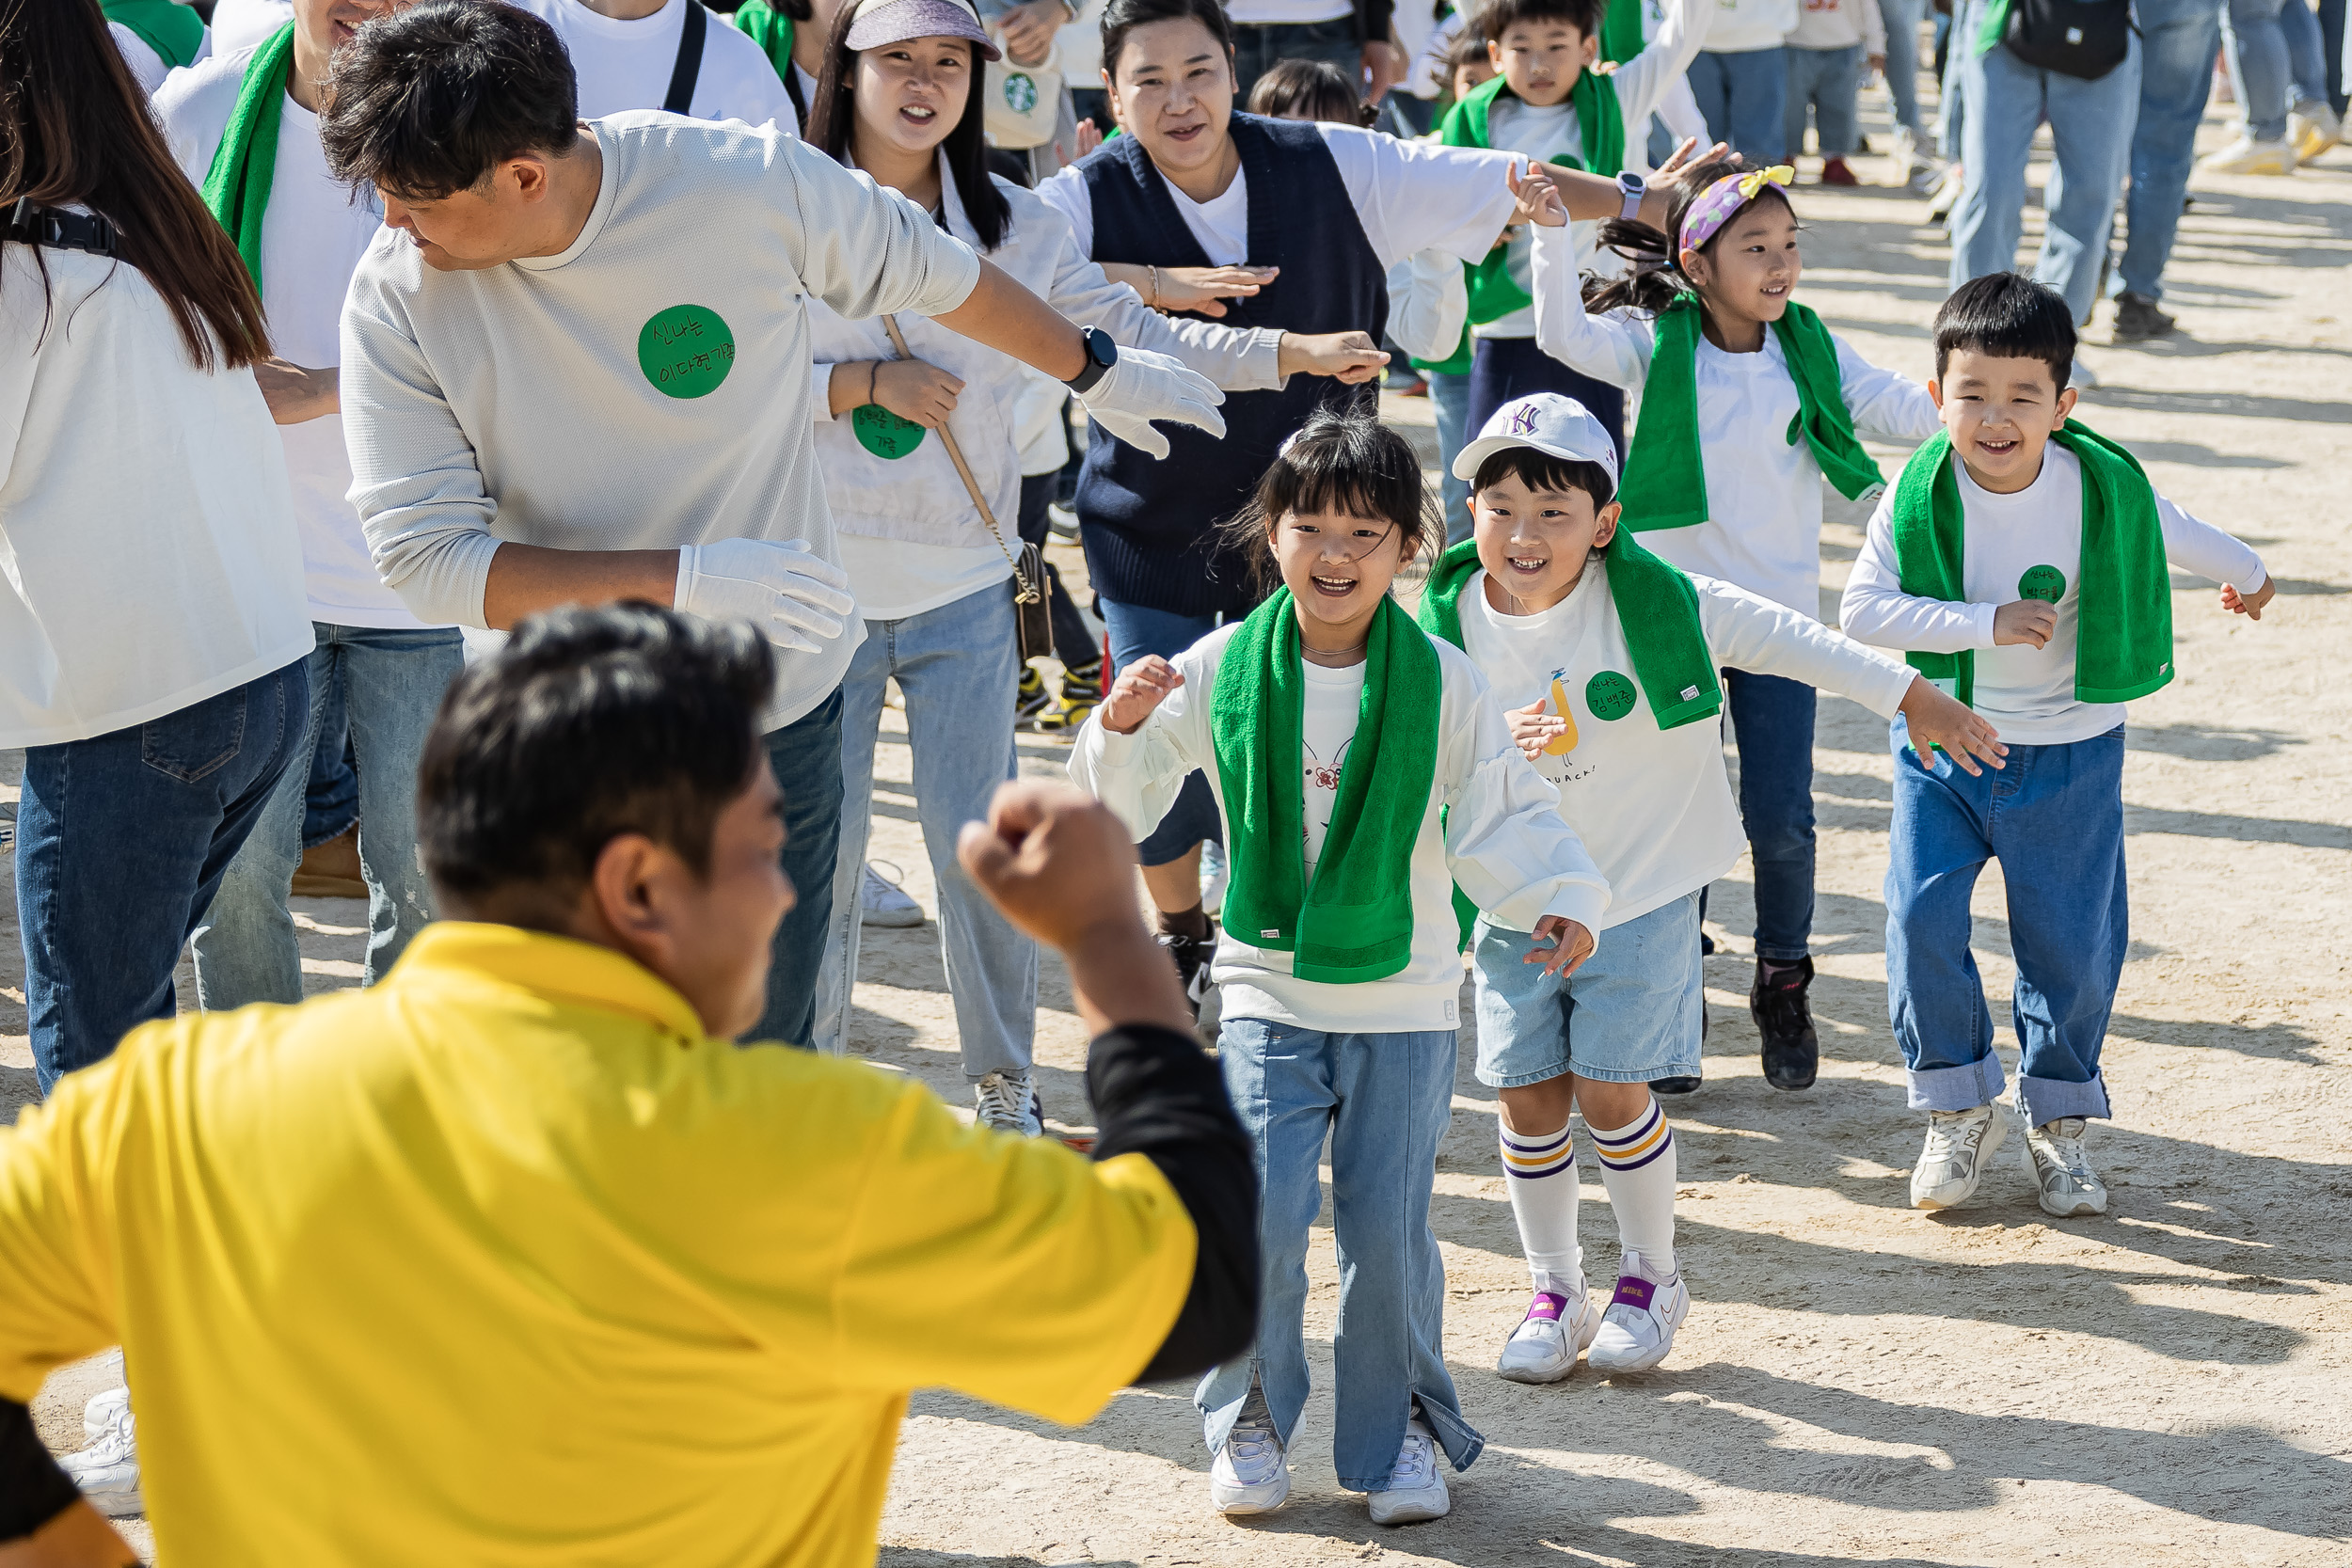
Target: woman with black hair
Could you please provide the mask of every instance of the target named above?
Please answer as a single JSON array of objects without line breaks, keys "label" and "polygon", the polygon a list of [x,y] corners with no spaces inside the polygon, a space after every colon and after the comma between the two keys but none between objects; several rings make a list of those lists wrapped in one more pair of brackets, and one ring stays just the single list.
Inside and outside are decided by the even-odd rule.
[{"label": "woman with black hair", "polygon": [[[819,304],[811,309],[818,454],[843,560],[867,630],[843,682],[844,807],[815,1039],[824,1049],[841,1048],[856,971],[873,761],[886,682],[895,678],[905,695],[917,808],[939,890],[943,946],[964,1059],[983,1121],[1033,1135],[1041,1128],[1030,1067],[1037,988],[1036,951],[972,886],[955,863],[956,835],[1014,770],[1014,690],[1019,665],[1013,597],[1021,487],[1013,406],[1034,373],[1017,360],[913,314],[852,321]],[[1029,191],[988,172],[977,76],[998,53],[966,0],[865,0],[838,13],[811,111],[810,143],[935,214],[939,224],[1076,322],[1098,327],[1119,342],[1170,354],[1228,388],[1271,388],[1290,375],[1370,374],[1382,357],[1360,332],[1306,338],[1271,329],[1168,323],[1076,250],[1066,219]]]}]

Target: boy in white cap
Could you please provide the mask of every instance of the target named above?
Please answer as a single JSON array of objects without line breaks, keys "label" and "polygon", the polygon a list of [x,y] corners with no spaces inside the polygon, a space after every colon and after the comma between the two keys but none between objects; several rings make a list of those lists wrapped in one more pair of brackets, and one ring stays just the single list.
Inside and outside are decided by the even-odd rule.
[{"label": "boy in white cap", "polygon": [[[1560,813],[1589,847],[1614,892],[1592,958],[1564,978],[1528,961],[1530,939],[1479,919],[1474,929],[1478,1022],[1476,1077],[1500,1092],[1502,1161],[1535,1291],[1524,1319],[1505,1344],[1497,1369],[1511,1381],[1546,1384],[1567,1376],[1582,1350],[1597,1371],[1643,1371],[1662,1362],[1691,1303],[1673,1254],[1676,1153],[1651,1084],[1698,1074],[1703,1021],[1698,892],[1735,866],[1746,844],[1722,755],[1720,667],[1768,673],[1843,694],[1883,715],[1903,712],[1915,735],[1941,743],[1963,766],[2001,765],[1994,728],[1902,665],[1796,611],[1714,578],[1686,575],[1618,531],[1616,449],[1599,420],[1572,399],[1543,392],[1504,404],[1454,459],[1454,474],[1471,483],[1474,537],[1447,550],[1433,572],[1420,614],[1429,632],[1463,647],[1488,682],[1522,751],[1561,793]],[[1571,1108],[1582,1113],[1618,1226],[1623,1255],[1613,1299],[1597,1313],[1587,1296],[1577,1233],[1579,1182],[1570,1129]]]}]

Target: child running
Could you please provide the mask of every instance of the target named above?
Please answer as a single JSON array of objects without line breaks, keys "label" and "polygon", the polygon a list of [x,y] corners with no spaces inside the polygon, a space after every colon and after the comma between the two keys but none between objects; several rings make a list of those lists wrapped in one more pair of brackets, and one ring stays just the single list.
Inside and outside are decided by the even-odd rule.
[{"label": "child running", "polygon": [[1443,1269],[1428,1219],[1437,1147],[1448,1125],[1454,1079],[1460,961],[1453,898],[1456,885],[1551,974],[1570,973],[1592,949],[1608,888],[1461,652],[1431,641],[1388,595],[1391,579],[1438,530],[1410,446],[1370,415],[1314,415],[1279,453],[1234,528],[1253,530],[1283,585],[1244,622],[1219,627],[1171,660],[1149,656],[1121,670],[1109,697],[1081,732],[1070,774],[1143,834],[1169,809],[1189,772],[1204,768],[1229,828],[1232,879],[1212,974],[1222,992],[1221,1070],[1255,1146],[1262,1204],[1263,1305],[1253,1351],[1209,1374],[1197,1395],[1214,1461],[1211,1500],[1228,1515],[1268,1513],[1289,1497],[1287,1455],[1310,1388],[1303,1335],[1308,1233],[1322,1202],[1317,1169],[1328,1135],[1342,1291],[1334,1347],[1336,1473],[1342,1487],[1369,1494],[1372,1520],[1391,1525],[1443,1516],[1451,1505],[1436,1450],[1464,1470],[1484,1444],[1464,1418],[1442,1354]]},{"label": "child running", "polygon": [[[1883,716],[1902,713],[1915,733],[1999,765],[1994,728],[1904,666],[1789,609],[1708,577],[1686,577],[1619,530],[1616,451],[1601,423],[1574,401],[1546,392],[1505,405],[1456,459],[1457,473],[1471,481],[1475,537],[1444,552],[1422,598],[1422,625],[1465,650],[1490,686],[1523,752],[1561,792],[1560,813],[1595,851],[1613,891],[1597,952],[1572,974],[1555,974],[1531,961],[1531,939],[1482,917],[1475,927],[1479,1081],[1499,1090],[1502,1168],[1534,1281],[1534,1299],[1498,1362],[1503,1378],[1540,1385],[1568,1376],[1581,1349],[1597,1372],[1643,1371],[1662,1362],[1691,1305],[1673,1250],[1677,1154],[1651,1084],[1699,1070],[1703,987],[1698,939],[1700,889],[1734,866],[1743,847],[1714,720],[1722,708],[1718,667],[1762,673],[1838,692]],[[1571,1103],[1583,1117],[1618,1227],[1622,1255],[1614,1294],[1603,1311],[1589,1304],[1578,1239],[1579,1178],[1569,1119]]]},{"label": "child running", "polygon": [[1886,903],[1889,1015],[1907,1067],[1911,1105],[1931,1115],[1910,1193],[1915,1206],[1936,1211],[1966,1201],[2006,1133],[1994,1101],[2005,1083],[1970,942],[1970,894],[1986,860],[2000,860],[2016,968],[2011,1016],[2023,1053],[2016,1102],[2026,1129],[2022,1160],[2044,1211],[2058,1217],[2105,1212],[2108,1195],[2082,1148],[2087,1120],[2110,1115],[2099,1058],[2129,936],[2121,782],[2126,703],[2168,685],[2174,673],[2169,561],[2219,582],[2222,608],[2258,620],[2276,590],[2252,548],[2159,497],[2132,454],[2070,418],[2078,394],[2067,385],[2077,340],[2070,308],[2048,287],[2006,272],[1971,280],[1952,294],[1935,317],[1936,396],[1945,430],[1915,454],[1873,518],[1840,609],[1852,637],[1910,652],[1910,663],[1999,725],[2011,749],[1998,782],[1931,751],[1899,720],[1891,731],[1898,758],[1908,745],[1928,767],[1897,766]]},{"label": "child running", "polygon": [[[1529,185],[1522,198],[1536,228],[1534,268],[1538,342],[1574,369],[1642,393],[1640,417],[1623,473],[1624,525],[1658,556],[1688,571],[1719,578],[1818,620],[1822,479],[1857,499],[1884,483],[1856,434],[1911,443],[1934,434],[1936,408],[1919,383],[1871,366],[1790,296],[1802,272],[1787,166],[1744,172],[1734,159],[1707,158],[1677,173],[1667,230],[1623,222],[1603,229],[1603,241],[1633,263],[1629,275],[1610,284],[1579,282],[1576,249],[1556,200]],[[1754,861],[1756,969],[1750,994],[1767,1082],[1779,1090],[1806,1090],[1815,1081],[1819,1047],[1808,1006],[1816,848],[1811,785],[1816,691],[1804,682],[1735,668],[1723,680],[1740,756],[1740,808]],[[1661,1092],[1689,1092],[1700,1085],[1697,1073],[1661,1085]]]}]

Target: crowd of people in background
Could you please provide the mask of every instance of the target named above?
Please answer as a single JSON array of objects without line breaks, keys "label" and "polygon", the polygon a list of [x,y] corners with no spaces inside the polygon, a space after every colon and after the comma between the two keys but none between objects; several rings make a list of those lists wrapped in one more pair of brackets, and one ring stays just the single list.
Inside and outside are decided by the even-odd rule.
[{"label": "crowd of people in background", "polygon": [[[1482,1448],[1448,1370],[1431,1187],[1453,1100],[1465,966],[1531,1297],[1495,1371],[1528,1384],[1657,1368],[1687,1317],[1669,1105],[1704,1088],[1708,886],[1753,861],[1752,1014],[1774,1089],[1815,1085],[1813,735],[1820,689],[1887,718],[1897,784],[1887,887],[1890,1018],[1924,1130],[1912,1202],[1971,1201],[2010,1123],[1968,935],[1968,889],[1990,859],[2009,877],[2025,1174],[2051,1215],[2105,1212],[2086,1132],[2109,1108],[2099,1059],[2129,925],[2120,786],[2124,705],[2173,678],[2169,560],[2222,583],[2220,609],[2258,619],[2275,589],[2251,548],[2158,495],[2133,455],[2074,417],[2100,301],[2119,342],[2176,331],[2162,288],[2193,170],[2286,177],[2343,139],[2344,0],[0,0],[0,333],[4,333],[0,744],[24,752],[15,878],[40,1106],[0,1142],[0,1528],[75,1563],[125,1560],[100,1516],[146,1510],[189,1560],[358,1560],[366,1534],[467,1561],[523,1541],[680,1560],[866,1560],[905,1391],[934,1383],[1077,1421],[1130,1382],[1195,1374],[1213,1506],[1233,1517],[1282,1508],[1307,1393],[1307,1254],[1327,1142],[1343,1283],[1333,1361],[1335,1471],[1382,1525],[1438,1518]],[[1872,364],[1801,302],[1800,186],[1864,183],[1876,158],[1951,234],[1931,378]],[[869,856],[877,752],[897,693],[971,1119],[854,1063],[862,929],[925,918]],[[1091,1159],[1052,1138],[1034,1056],[1041,943],[1065,954],[1093,1041]],[[307,1003],[293,898],[307,873],[366,897],[362,988]],[[53,1466],[24,1408],[52,1367],[120,1343],[129,1382],[89,1404],[87,1448]],[[1877,508],[1834,629],[1820,617],[1823,485]],[[1608,1192],[1620,1250],[1596,1298],[1579,1236],[1579,1118]],[[1442,481],[1378,417],[1381,386],[1431,399]],[[2018,276],[2031,145],[2053,137],[2041,251]],[[1021,733],[1066,740],[1073,790],[1018,783]],[[2244,123],[2200,165],[2193,141],[2217,79]],[[1867,148],[1858,104],[1878,76],[1895,123]],[[1042,551],[1057,531],[1084,548],[1086,594]],[[1864,439],[1916,449],[1890,478]]]}]

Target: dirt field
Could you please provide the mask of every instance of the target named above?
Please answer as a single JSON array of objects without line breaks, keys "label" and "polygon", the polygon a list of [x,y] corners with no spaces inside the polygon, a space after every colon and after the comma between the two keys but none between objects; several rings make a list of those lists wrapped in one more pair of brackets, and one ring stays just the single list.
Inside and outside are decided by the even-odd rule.
[{"label": "dirt field", "polygon": [[[1468,1416],[1490,1440],[1444,1522],[1383,1531],[1333,1482],[1327,1387],[1311,1400],[1295,1452],[1296,1500],[1270,1522],[1229,1525],[1209,1513],[1197,1419],[1184,1386],[1132,1390],[1089,1428],[1070,1432],[936,1393],[915,1400],[882,1536],[886,1568],[1131,1564],[1785,1565],[2352,1564],[2352,790],[2325,757],[2352,723],[2340,665],[2352,649],[2352,553],[2343,487],[2352,474],[2352,150],[2290,180],[2199,181],[2167,284],[2184,333],[2156,346],[2106,347],[2104,311],[2086,356],[2103,379],[2082,414],[2137,451],[2165,493],[2257,544],[2282,587],[2260,626],[2231,621],[2207,584],[2175,576],[2181,680],[2133,710],[2125,780],[2136,931],[2106,1060],[2117,1117],[2090,1144],[2115,1194],[2107,1218],[2050,1222],[2007,1150],[1972,1207],[1932,1217],[1908,1209],[1905,1179],[1920,1140],[1885,1022],[1881,890],[1890,795],[1883,727],[1857,706],[1824,698],[1818,759],[1821,1082],[1807,1095],[1775,1094],[1761,1082],[1743,1001],[1751,967],[1744,871],[1716,889],[1707,1088],[1675,1107],[1681,1167],[1681,1254],[1695,1305],[1668,1364],[1648,1376],[1522,1388],[1489,1370],[1527,1289],[1494,1151],[1493,1097],[1470,1076],[1467,1037],[1434,1214],[1449,1270],[1448,1347]],[[1947,246],[1900,191],[1804,186],[1808,300],[1876,362],[1925,373]],[[932,927],[867,933],[853,1045],[966,1103]],[[934,910],[900,736],[882,748],[874,850]],[[1083,1128],[1082,1038],[1059,971],[1048,964],[1039,1051],[1050,1119]],[[356,905],[304,901],[315,986],[356,984]],[[2002,892],[1990,874],[1978,895],[1978,950],[2012,1070]],[[79,1403],[106,1375],[86,1367],[55,1377],[38,1413],[54,1445],[77,1446]],[[1318,1232],[1309,1344],[1326,1379],[1335,1291],[1327,1229]],[[1832,613],[1865,516],[1833,499],[1822,606]],[[1584,1241],[1601,1286],[1614,1238],[1598,1180],[1587,1180]],[[0,1103],[31,1096],[22,1033],[0,1037]],[[20,983],[12,909],[0,918],[0,983]],[[1061,748],[1025,738],[1025,768],[1057,772]],[[1427,404],[1391,403],[1400,423],[1426,424]]]}]

